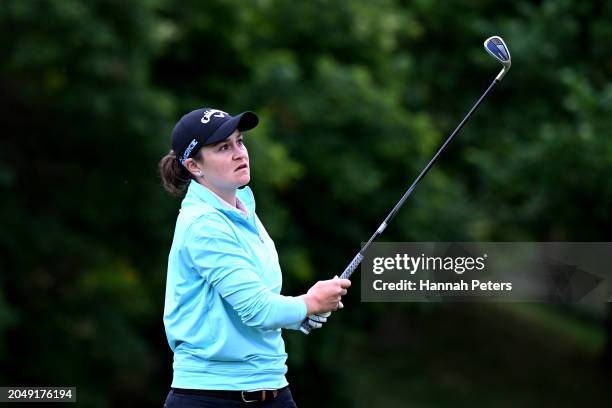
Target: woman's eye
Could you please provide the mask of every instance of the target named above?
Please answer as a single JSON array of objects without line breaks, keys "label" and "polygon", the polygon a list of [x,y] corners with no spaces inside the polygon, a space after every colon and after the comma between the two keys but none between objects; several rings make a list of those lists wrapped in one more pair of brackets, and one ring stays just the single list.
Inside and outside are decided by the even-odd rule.
[{"label": "woman's eye", "polygon": [[240,138],[237,142],[237,144],[242,145],[244,144],[244,141],[241,139]]},{"label": "woman's eye", "polygon": [[220,146],[219,150],[222,151],[220,150],[225,150],[229,147],[228,146],[227,144],[222,144],[224,145]]}]

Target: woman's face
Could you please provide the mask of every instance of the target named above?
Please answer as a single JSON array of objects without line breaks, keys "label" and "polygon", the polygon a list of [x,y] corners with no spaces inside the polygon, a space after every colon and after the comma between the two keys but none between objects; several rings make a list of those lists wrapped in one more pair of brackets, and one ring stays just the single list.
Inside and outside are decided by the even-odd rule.
[{"label": "woman's face", "polygon": [[201,165],[203,177],[202,180],[203,184],[215,192],[230,192],[240,187],[249,183],[250,179],[249,156],[243,140],[243,136],[239,130],[235,130],[227,139],[215,144],[202,147],[202,155],[203,161]]}]

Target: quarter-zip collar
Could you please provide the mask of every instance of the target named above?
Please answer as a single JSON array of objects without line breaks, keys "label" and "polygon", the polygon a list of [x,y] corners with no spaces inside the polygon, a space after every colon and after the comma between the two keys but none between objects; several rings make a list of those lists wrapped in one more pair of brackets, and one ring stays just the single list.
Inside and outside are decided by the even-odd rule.
[{"label": "quarter-zip collar", "polygon": [[236,197],[243,204],[247,211],[246,216],[237,208],[232,206],[206,187],[192,180],[189,185],[187,193],[183,202],[183,206],[195,205],[199,202],[204,202],[227,215],[230,218],[242,220],[247,220],[254,226],[255,202],[254,197],[251,189],[247,186],[237,190]]}]

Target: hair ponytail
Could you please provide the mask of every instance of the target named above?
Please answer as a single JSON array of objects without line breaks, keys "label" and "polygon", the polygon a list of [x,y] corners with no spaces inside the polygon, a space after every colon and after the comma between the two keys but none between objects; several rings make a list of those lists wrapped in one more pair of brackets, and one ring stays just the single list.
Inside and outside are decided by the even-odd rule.
[{"label": "hair ponytail", "polygon": [[173,195],[180,196],[183,194],[192,177],[189,171],[179,163],[178,159],[174,151],[170,150],[159,162],[159,169],[164,189]]}]

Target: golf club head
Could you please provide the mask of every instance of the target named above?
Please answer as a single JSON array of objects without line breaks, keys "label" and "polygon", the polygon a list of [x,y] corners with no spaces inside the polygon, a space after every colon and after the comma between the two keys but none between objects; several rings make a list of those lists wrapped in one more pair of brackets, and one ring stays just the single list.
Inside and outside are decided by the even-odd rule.
[{"label": "golf club head", "polygon": [[511,56],[507,46],[502,38],[498,36],[494,36],[487,38],[484,42],[484,47],[486,51],[500,62],[502,63],[503,69],[496,78],[498,81],[503,78],[510,68],[511,64]]}]

